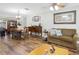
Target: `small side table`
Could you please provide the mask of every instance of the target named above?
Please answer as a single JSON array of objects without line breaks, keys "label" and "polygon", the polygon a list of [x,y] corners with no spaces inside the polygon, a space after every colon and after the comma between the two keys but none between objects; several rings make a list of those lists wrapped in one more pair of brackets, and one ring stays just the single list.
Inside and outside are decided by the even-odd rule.
[{"label": "small side table", "polygon": [[48,39],[48,31],[45,30],[42,35],[44,41],[47,41]]}]

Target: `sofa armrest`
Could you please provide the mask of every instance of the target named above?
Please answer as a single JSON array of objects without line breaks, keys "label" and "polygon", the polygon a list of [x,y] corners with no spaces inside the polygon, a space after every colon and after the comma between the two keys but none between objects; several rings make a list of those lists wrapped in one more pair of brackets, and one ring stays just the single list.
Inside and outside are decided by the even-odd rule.
[{"label": "sofa armrest", "polygon": [[73,43],[75,48],[78,48],[76,46],[76,42],[78,38],[78,35],[76,33],[73,37]]},{"label": "sofa armrest", "polygon": [[75,41],[78,37],[78,35],[76,34],[74,34],[73,39],[75,39]]}]

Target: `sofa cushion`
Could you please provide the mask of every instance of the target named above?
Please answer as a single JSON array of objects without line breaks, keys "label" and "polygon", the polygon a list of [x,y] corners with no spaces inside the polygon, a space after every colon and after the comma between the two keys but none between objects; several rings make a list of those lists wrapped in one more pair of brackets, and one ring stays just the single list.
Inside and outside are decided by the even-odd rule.
[{"label": "sofa cushion", "polygon": [[62,31],[59,29],[57,29],[56,32],[56,36],[62,36]]},{"label": "sofa cushion", "polygon": [[72,37],[76,32],[76,30],[74,29],[62,29],[62,34],[65,36],[71,36]]},{"label": "sofa cushion", "polygon": [[52,35],[54,36],[50,36],[50,38],[59,39],[60,37],[61,36]]},{"label": "sofa cushion", "polygon": [[69,36],[61,36],[60,39],[65,41],[72,42],[73,42],[73,38]]},{"label": "sofa cushion", "polygon": [[50,34],[51,36],[56,35],[56,29],[52,28],[50,31]]}]

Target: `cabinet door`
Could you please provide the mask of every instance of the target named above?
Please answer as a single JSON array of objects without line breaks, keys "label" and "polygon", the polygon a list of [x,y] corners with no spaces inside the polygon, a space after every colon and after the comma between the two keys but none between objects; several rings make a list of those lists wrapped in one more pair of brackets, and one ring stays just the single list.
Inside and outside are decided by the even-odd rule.
[{"label": "cabinet door", "polygon": [[15,21],[11,20],[13,21],[8,21],[7,24],[7,28],[10,28],[13,27],[11,28],[15,27],[16,29],[17,25],[17,21]]}]

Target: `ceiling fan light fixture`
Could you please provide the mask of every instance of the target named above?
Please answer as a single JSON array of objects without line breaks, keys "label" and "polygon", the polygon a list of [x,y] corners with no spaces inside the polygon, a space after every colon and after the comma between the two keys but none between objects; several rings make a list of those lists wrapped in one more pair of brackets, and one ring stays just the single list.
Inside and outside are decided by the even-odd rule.
[{"label": "ceiling fan light fixture", "polygon": [[59,8],[56,4],[54,7],[55,7],[55,10],[59,10]]},{"label": "ceiling fan light fixture", "polygon": [[51,5],[50,7],[50,10],[53,11],[54,11],[54,9]]},{"label": "ceiling fan light fixture", "polygon": [[62,9],[66,6],[62,3],[53,3],[50,7],[51,12],[53,10],[57,10]]}]

